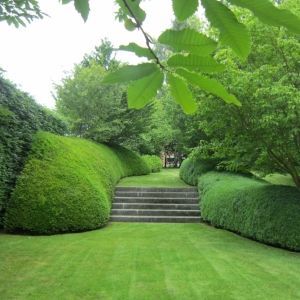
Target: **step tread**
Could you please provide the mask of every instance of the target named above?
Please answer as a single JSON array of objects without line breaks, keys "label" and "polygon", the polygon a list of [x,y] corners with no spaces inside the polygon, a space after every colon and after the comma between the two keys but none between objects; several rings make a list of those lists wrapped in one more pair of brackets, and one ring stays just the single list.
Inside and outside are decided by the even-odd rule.
[{"label": "step tread", "polygon": [[201,219],[201,217],[199,216],[152,216],[132,215],[116,215],[118,216],[112,215],[111,217],[125,218],[140,219],[148,218],[151,219]]},{"label": "step tread", "polygon": [[111,216],[110,222],[153,222],[153,223],[157,222],[164,223],[162,222],[171,223],[200,223],[201,221],[201,217],[199,216],[191,216],[193,217],[187,216],[137,216],[132,216],[128,215],[124,216],[121,215],[117,216]]},{"label": "step tread", "polygon": [[147,190],[154,191],[180,191],[197,191],[197,188],[195,187],[174,188],[168,187],[117,187],[116,186],[115,191],[143,191]]},{"label": "step tread", "polygon": [[122,202],[113,202],[113,206],[115,205],[119,205],[126,206],[124,205],[134,206],[154,206],[152,207],[162,206],[166,208],[171,207],[175,207],[173,206],[180,207],[199,207],[199,204],[189,204],[181,203],[177,204],[167,203],[146,203],[134,202],[130,203]]},{"label": "step tread", "polygon": [[114,199],[142,199],[140,198],[145,199],[192,199],[199,200],[199,197],[153,197],[149,196],[151,197],[139,196],[115,196]]},{"label": "step tread", "polygon": [[112,212],[117,210],[118,211],[122,210],[123,211],[155,211],[155,212],[159,211],[166,212],[164,211],[172,212],[170,211],[175,212],[197,212],[201,211],[199,209],[193,210],[187,210],[183,209],[179,210],[173,209],[166,210],[158,209],[125,209],[121,208],[123,209],[113,209],[111,210]]}]

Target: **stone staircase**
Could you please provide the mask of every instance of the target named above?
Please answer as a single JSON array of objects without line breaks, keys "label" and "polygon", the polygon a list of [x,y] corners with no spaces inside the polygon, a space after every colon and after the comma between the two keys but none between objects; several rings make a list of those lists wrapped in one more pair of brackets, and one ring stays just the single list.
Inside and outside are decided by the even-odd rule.
[{"label": "stone staircase", "polygon": [[153,188],[121,187],[117,187],[115,191],[115,196],[111,213],[111,221],[116,222],[153,222],[176,223],[196,223],[200,222],[199,196],[196,188]]}]

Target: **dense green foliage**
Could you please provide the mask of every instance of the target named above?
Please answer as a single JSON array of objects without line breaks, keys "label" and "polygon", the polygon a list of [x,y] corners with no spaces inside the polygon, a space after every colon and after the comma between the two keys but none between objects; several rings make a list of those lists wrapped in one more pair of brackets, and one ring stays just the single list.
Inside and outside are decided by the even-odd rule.
[{"label": "dense green foliage", "polygon": [[161,171],[162,167],[162,162],[160,157],[155,155],[143,155],[142,158],[149,167],[152,173],[159,172]]},{"label": "dense green foliage", "polygon": [[54,133],[61,134],[65,133],[67,129],[66,124],[59,118],[50,111],[42,107],[35,102],[32,97],[16,88],[12,83],[5,79],[0,74],[0,228],[2,221],[2,216],[10,194],[15,184],[16,178],[22,169],[32,141],[32,137],[35,132],[40,129],[46,131],[50,131]]},{"label": "dense green foliage", "polygon": [[[122,22],[127,30],[132,31],[139,29],[145,39],[146,49],[134,43],[120,47],[121,50],[133,52],[138,56],[147,58],[150,62],[132,66],[126,66],[107,76],[104,80],[107,83],[130,83],[127,91],[129,107],[140,108],[148,104],[162,87],[165,76],[174,100],[180,104],[186,113],[194,113],[197,108],[196,102],[192,92],[189,88],[189,83],[221,98],[226,102],[240,105],[239,100],[227,91],[221,82],[204,76],[198,73],[212,73],[219,72],[225,69],[225,64],[220,64],[213,55],[219,44],[230,47],[236,55],[243,59],[247,59],[251,48],[251,41],[249,32],[241,20],[235,13],[235,6],[250,12],[263,23],[276,27],[282,26],[296,34],[300,34],[300,19],[288,10],[276,7],[270,0],[230,0],[223,2],[216,0],[173,0],[172,5],[175,17],[181,22],[185,21],[196,13],[199,6],[203,7],[207,19],[212,27],[219,32],[215,40],[201,32],[188,28],[174,31],[168,29],[158,38],[158,42],[169,48],[173,55],[166,61],[161,60],[153,47],[154,41],[150,34],[146,33],[143,27],[147,14],[140,6],[141,0],[130,1],[126,0],[117,0],[118,8],[116,15],[117,19]],[[5,20],[16,25],[21,24],[25,25],[22,19],[24,15],[28,22],[37,17],[42,17],[37,0],[27,0],[23,1],[5,0],[1,8],[0,20]],[[86,22],[90,11],[89,0],[60,0],[64,4],[73,2],[76,9]]]},{"label": "dense green foliage", "polygon": [[217,164],[217,162],[213,160],[203,160],[191,158],[186,158],[182,163],[180,167],[180,171],[179,175],[182,180],[188,184],[196,186],[197,185],[199,176],[200,176],[206,173],[215,169]]},{"label": "dense green foliage", "polygon": [[146,174],[150,172],[147,166],[139,156],[128,150],[119,146],[114,148],[93,143],[83,139],[57,136],[49,133],[40,132],[36,135],[29,158],[22,173],[19,177],[7,209],[5,217],[5,229],[9,231],[24,231],[32,233],[47,234],[88,230],[98,228],[105,225],[108,221],[114,188],[119,179],[125,176]]},{"label": "dense green foliage", "polygon": [[[251,49],[251,41],[248,28],[243,23],[243,18],[239,18],[235,13],[234,5],[252,13],[262,22],[268,25],[288,28],[289,32],[299,33],[300,19],[289,11],[275,6],[268,0],[230,0],[224,3],[216,0],[189,0],[173,0],[173,10],[178,21],[185,21],[195,13],[200,5],[204,8],[206,17],[212,27],[219,32],[212,38],[202,32],[189,28],[185,28],[177,30],[166,30],[158,38],[158,42],[168,48],[173,55],[166,60],[162,59],[152,46],[153,40],[144,30],[143,24],[146,14],[140,6],[141,1],[118,0],[119,7],[118,16],[119,20],[124,22],[125,28],[131,31],[137,29],[143,34],[148,48],[143,48],[136,44],[132,43],[126,46],[120,46],[121,50],[131,51],[140,57],[146,57],[151,63],[124,67],[107,76],[103,82],[108,83],[129,83],[128,90],[128,102],[131,107],[139,108],[149,103],[161,88],[164,76],[175,101],[180,104],[186,113],[194,113],[197,109],[195,98],[189,87],[189,84],[208,92],[222,99],[227,103],[231,103],[239,106],[240,102],[234,95],[230,94],[217,78],[212,79],[202,74],[209,73],[218,73],[225,69],[226,64],[220,64],[214,55],[218,45],[229,46],[239,58],[247,59]],[[141,97],[141,90],[145,91]]]},{"label": "dense green foliage", "polygon": [[[226,85],[230,85],[230,91],[240,99],[243,106],[239,107],[225,104],[217,98],[195,89],[199,109],[193,117],[192,129],[188,130],[187,135],[191,138],[198,136],[198,147],[194,147],[194,156],[202,158],[214,158],[220,161],[218,168],[230,171],[255,171],[262,174],[275,173],[290,174],[296,185],[300,188],[300,120],[299,65],[300,41],[299,36],[290,34],[284,29],[266,27],[241,10],[237,12],[244,21],[253,38],[253,49],[246,63],[241,63],[234,54],[226,49],[220,49],[217,55],[218,59],[227,64],[227,71],[216,77]],[[284,6],[294,10],[295,0],[284,1]],[[296,9],[295,13],[299,14]]]},{"label": "dense green foliage", "polygon": [[269,244],[299,251],[300,249],[300,193],[296,188],[285,186],[272,185],[262,181],[228,173],[209,172],[199,178],[199,190],[201,193],[201,213],[203,220],[210,223],[215,226],[227,229],[238,233],[244,236]]}]

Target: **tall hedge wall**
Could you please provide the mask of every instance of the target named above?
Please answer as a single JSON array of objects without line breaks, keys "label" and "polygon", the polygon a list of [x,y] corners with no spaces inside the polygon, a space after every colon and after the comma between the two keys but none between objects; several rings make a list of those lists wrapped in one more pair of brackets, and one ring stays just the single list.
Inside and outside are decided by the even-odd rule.
[{"label": "tall hedge wall", "polygon": [[24,169],[18,179],[16,187],[9,202],[4,222],[6,231],[24,231],[36,234],[51,234],[61,232],[71,232],[89,230],[102,227],[106,224],[109,218],[111,204],[114,188],[119,179],[126,176],[148,174],[150,170],[143,160],[136,154],[122,147],[110,147],[78,138],[57,136],[49,133],[39,132],[35,137],[30,155]]},{"label": "tall hedge wall", "polygon": [[63,134],[66,130],[66,124],[47,110],[40,106],[27,94],[21,91],[9,81],[3,78],[0,73],[0,228],[1,226],[4,212],[11,192],[15,184],[17,176],[22,169],[32,141],[32,137],[35,132],[40,129],[54,133]]}]

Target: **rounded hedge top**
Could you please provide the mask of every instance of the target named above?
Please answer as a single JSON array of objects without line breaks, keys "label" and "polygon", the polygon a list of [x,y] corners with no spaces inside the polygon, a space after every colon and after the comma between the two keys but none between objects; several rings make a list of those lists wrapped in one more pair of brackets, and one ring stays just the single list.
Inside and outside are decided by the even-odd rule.
[{"label": "rounded hedge top", "polygon": [[300,191],[293,187],[276,185],[270,184],[261,180],[251,178],[244,176],[227,173],[209,172],[199,178],[199,189],[201,193],[201,211],[203,220],[207,221],[216,226],[224,228],[265,243],[290,249],[300,251]]},{"label": "rounded hedge top", "polygon": [[78,138],[56,136],[49,133],[40,132],[36,136],[32,146],[31,153],[10,200],[5,218],[5,229],[9,231],[24,231],[39,234],[49,234],[63,232],[83,231],[98,228],[105,225],[108,221],[114,187],[120,178],[131,175],[141,175],[149,173],[149,169],[142,159],[134,153],[122,147],[109,147]]}]

